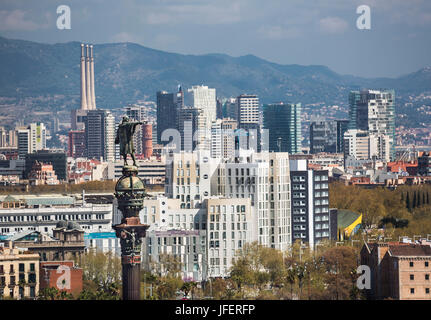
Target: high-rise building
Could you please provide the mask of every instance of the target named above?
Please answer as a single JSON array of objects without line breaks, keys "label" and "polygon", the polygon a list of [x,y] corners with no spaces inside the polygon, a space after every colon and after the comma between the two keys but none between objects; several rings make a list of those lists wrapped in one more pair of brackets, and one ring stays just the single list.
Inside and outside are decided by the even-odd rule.
[{"label": "high-rise building", "polygon": [[235,132],[237,128],[237,121],[229,118],[225,118],[223,119],[218,119],[212,123],[211,132],[211,146],[210,153],[212,158],[220,158],[227,159],[235,157],[235,146],[236,136]]},{"label": "high-rise building", "polygon": [[344,153],[344,134],[347,130],[347,128],[349,121],[347,120],[325,120],[323,121],[313,121],[310,126],[310,153],[314,154],[322,152],[329,153]]},{"label": "high-rise building", "polygon": [[180,208],[194,208],[199,206],[204,199],[208,198],[211,194],[211,184],[214,183],[215,176],[215,172],[217,168],[218,162],[212,160],[208,151],[182,152],[174,153],[171,158],[166,159],[166,168],[165,193],[168,198],[180,199]]},{"label": "high-rise building", "polygon": [[280,103],[276,104],[263,105],[263,116],[264,128],[269,130],[269,151],[296,153],[300,153],[302,144],[301,123],[301,104]]},{"label": "high-rise building", "polygon": [[107,111],[105,119],[105,125],[104,148],[104,157],[103,155],[104,160],[110,162],[114,162],[115,160],[116,145],[115,142],[116,132],[116,128],[115,117],[108,111]]},{"label": "high-rise building", "polygon": [[[131,120],[132,121],[138,121],[145,122],[147,118],[147,114],[145,108],[142,106],[130,106],[125,109],[127,115]],[[133,141],[135,149],[135,153],[138,154],[143,154],[143,135],[142,126],[140,126],[136,128],[136,132],[133,136]]]},{"label": "high-rise building", "polygon": [[86,150],[85,139],[85,131],[70,130],[68,136],[68,156],[74,158],[85,157]]},{"label": "high-rise building", "polygon": [[337,148],[337,125],[336,121],[313,121],[310,126],[310,153],[312,154],[324,152],[329,153],[335,153]]},{"label": "high-rise building", "polygon": [[18,146],[18,155],[19,159],[25,159],[25,155],[28,153],[32,153],[41,150],[46,149],[46,129],[43,123],[38,122],[36,123],[32,123],[27,127],[23,127],[17,128]]},{"label": "high-rise building", "polygon": [[8,139],[8,134],[4,127],[0,127],[0,147],[6,147],[8,146],[8,142],[7,139],[8,141],[7,137]]},{"label": "high-rise building", "polygon": [[89,110],[87,116],[85,126],[86,156],[89,158],[103,159],[107,161],[115,161],[115,118],[108,110],[97,109],[99,110]]},{"label": "high-rise building", "polygon": [[216,114],[216,118],[218,119],[222,119],[223,117],[223,104],[221,99],[217,99]]},{"label": "high-rise building", "polygon": [[162,134],[165,130],[170,129],[176,129],[177,111],[177,104],[173,93],[168,93],[165,91],[158,91],[157,94],[157,140],[158,144],[166,144],[170,141],[162,141]]},{"label": "high-rise building", "polygon": [[348,130],[344,135],[344,157],[347,158],[348,156],[352,157],[357,160],[381,160],[386,162],[390,162],[390,137],[386,135],[382,134],[370,134],[369,131],[363,130]]},{"label": "high-rise building", "polygon": [[[185,107],[178,110],[177,117],[177,125],[176,127],[180,134],[181,138],[181,145],[179,149],[189,152],[195,149],[198,142],[198,135],[201,131],[204,132],[205,128],[205,123],[203,115],[203,110],[201,109],[190,107]],[[196,133],[199,128],[200,131]]]},{"label": "high-rise building", "polygon": [[237,120],[241,129],[243,124],[251,123],[258,124],[260,123],[259,100],[257,95],[242,94],[236,98],[237,108]]},{"label": "high-rise building", "polygon": [[30,134],[30,130],[22,128],[17,130],[18,146],[18,158],[21,159],[25,159],[26,153],[27,155],[30,151],[30,142],[31,138]]},{"label": "high-rise building", "polygon": [[178,85],[178,89],[176,95],[176,99],[177,109],[180,109],[184,107],[184,93],[181,85]]},{"label": "high-rise building", "polygon": [[213,189],[211,194],[218,195],[222,195],[229,198],[250,198],[251,204],[255,209],[257,232],[257,239],[259,244],[281,250],[286,250],[291,242],[290,178],[289,167],[289,154],[281,152],[268,152],[256,153],[250,150],[230,161],[220,163],[217,171],[218,173],[217,181],[219,181]]},{"label": "high-rise building", "polygon": [[298,240],[309,244],[310,248],[321,241],[330,238],[329,211],[328,170],[314,170],[308,169],[307,160],[300,160],[290,160],[290,174],[292,195],[291,200],[292,243]]},{"label": "high-rise building", "polygon": [[259,106],[259,100],[256,95],[242,94],[236,98],[236,118],[238,122],[238,127],[241,131],[240,135],[244,139],[237,139],[237,148],[242,148],[248,150],[253,149],[257,152],[261,152],[261,120]]},{"label": "high-rise building", "polygon": [[217,106],[216,99],[216,90],[212,88],[208,88],[207,86],[194,86],[190,89],[188,89],[188,92],[191,92],[192,101],[192,105],[194,108],[198,108],[203,110],[207,125],[208,131],[210,128],[211,122],[216,120],[217,109],[216,104]]},{"label": "high-rise building", "polygon": [[349,129],[368,130],[370,135],[385,135],[389,137],[390,160],[394,159],[395,155],[395,94],[394,90],[364,90],[360,91],[352,91],[349,96],[350,110],[350,122]]},{"label": "high-rise building", "polygon": [[44,124],[45,123],[38,122],[36,123],[31,123],[29,127],[28,128],[30,131],[30,148],[29,152],[35,152],[39,150],[46,149],[46,128]]},{"label": "high-rise building", "polygon": [[369,154],[369,135],[367,131],[361,130],[356,130],[352,129],[347,131],[344,135],[344,154],[345,158],[348,156],[354,157],[357,160],[366,160],[370,159]]},{"label": "high-rise building", "polygon": [[344,133],[348,130],[349,120],[336,120],[337,126],[337,136],[336,153],[343,153],[344,151]]},{"label": "high-rise building", "polygon": [[237,120],[237,103],[236,98],[228,98],[223,104],[222,110],[223,112],[223,117],[225,118],[229,118]]}]

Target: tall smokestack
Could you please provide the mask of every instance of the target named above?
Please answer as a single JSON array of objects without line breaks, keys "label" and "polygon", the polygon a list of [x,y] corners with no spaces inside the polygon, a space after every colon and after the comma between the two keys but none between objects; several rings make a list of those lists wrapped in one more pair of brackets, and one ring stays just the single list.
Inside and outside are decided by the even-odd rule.
[{"label": "tall smokestack", "polygon": [[89,50],[89,46],[87,43],[86,48],[86,84],[87,102],[87,109],[89,110],[93,109],[92,106],[91,92],[91,88],[90,83],[91,83],[90,74],[90,63]]},{"label": "tall smokestack", "polygon": [[84,45],[85,44],[81,44],[81,80],[81,110],[87,110],[87,99],[86,94],[85,67]]},{"label": "tall smokestack", "polygon": [[92,105],[92,109],[96,109],[95,94],[95,83],[94,66],[94,62],[93,49],[93,45],[90,45],[90,62],[91,68],[90,72],[91,82],[91,95]]}]

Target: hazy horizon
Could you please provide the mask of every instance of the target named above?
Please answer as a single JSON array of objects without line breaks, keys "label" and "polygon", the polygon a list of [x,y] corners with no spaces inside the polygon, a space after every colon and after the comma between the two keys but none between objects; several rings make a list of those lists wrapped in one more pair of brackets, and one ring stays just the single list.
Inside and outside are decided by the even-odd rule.
[{"label": "hazy horizon", "polygon": [[[69,4],[51,0],[37,2],[4,0],[0,5],[0,35],[4,37],[52,44],[74,41],[98,44],[130,42],[161,51],[183,54],[201,55],[208,54],[225,54],[235,57],[251,54],[265,60],[284,65],[294,64],[303,65],[323,65],[340,74],[369,78],[382,77],[398,77],[431,65],[431,45],[429,38],[431,27],[431,2],[424,0],[403,1],[399,0],[320,0],[305,2],[297,0],[290,1],[276,0],[261,1],[257,0],[181,0],[145,1],[127,0],[120,2],[95,0],[91,1],[77,0]],[[69,5],[71,12],[71,30],[61,30],[57,28],[57,7],[63,4]],[[359,30],[356,25],[359,15],[355,10],[362,5],[369,5],[371,12],[371,30]]]}]

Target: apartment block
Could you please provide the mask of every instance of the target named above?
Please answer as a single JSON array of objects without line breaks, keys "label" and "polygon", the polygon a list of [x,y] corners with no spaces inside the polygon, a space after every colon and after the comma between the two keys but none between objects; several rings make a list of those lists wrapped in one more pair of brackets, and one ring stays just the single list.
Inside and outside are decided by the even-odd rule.
[{"label": "apartment block", "polygon": [[291,204],[292,224],[292,243],[298,240],[302,242],[306,242],[311,247],[323,240],[330,238],[329,199],[328,174],[328,170],[314,170],[308,169],[308,165],[307,160],[290,160],[290,172],[292,196]]},{"label": "apartment block", "polygon": [[9,242],[0,247],[0,297],[7,297],[23,299],[34,299],[37,297],[39,290],[39,254],[30,253],[24,249],[14,247],[13,242]]}]

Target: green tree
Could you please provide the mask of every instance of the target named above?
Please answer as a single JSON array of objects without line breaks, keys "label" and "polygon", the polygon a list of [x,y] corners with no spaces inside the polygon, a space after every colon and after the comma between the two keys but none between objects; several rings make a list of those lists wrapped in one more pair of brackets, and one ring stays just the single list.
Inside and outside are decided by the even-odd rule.
[{"label": "green tree", "polygon": [[94,250],[91,250],[84,255],[83,254],[80,264],[78,264],[83,270],[83,292],[79,299],[89,298],[99,300],[118,300],[121,296],[120,292],[121,278],[121,259],[110,252],[106,253]]}]

